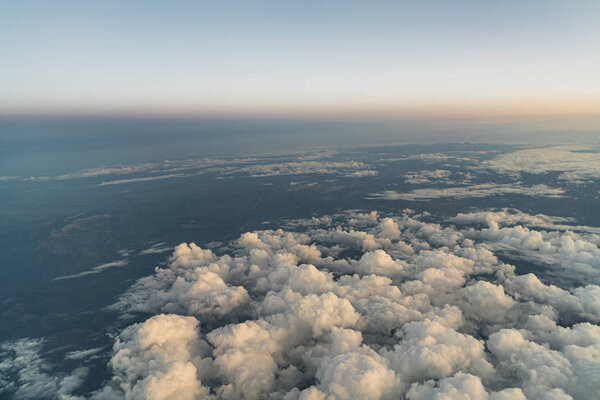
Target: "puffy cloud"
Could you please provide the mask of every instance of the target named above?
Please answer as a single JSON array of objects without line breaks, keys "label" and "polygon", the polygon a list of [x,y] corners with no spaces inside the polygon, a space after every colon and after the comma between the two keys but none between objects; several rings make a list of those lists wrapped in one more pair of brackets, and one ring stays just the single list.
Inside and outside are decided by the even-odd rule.
[{"label": "puffy cloud", "polygon": [[393,240],[397,240],[401,238],[401,233],[400,228],[397,222],[396,222],[391,218],[383,218],[378,226],[378,232],[377,236]]},{"label": "puffy cloud", "polygon": [[489,336],[487,344],[490,350],[500,361],[501,370],[508,376],[518,376],[527,397],[537,398],[550,390],[555,388],[568,387],[573,375],[572,367],[568,359],[562,354],[537,343],[526,340],[522,333],[514,329],[504,329]]},{"label": "puffy cloud", "polygon": [[178,313],[203,317],[210,317],[226,315],[249,301],[248,293],[244,287],[227,285],[223,279],[216,273],[206,269],[198,268],[181,276],[177,276],[178,268],[182,265],[178,262],[173,262],[169,270],[157,270],[156,276],[143,279],[136,283],[134,289],[127,294],[116,304],[114,308],[129,311]]},{"label": "puffy cloud", "polygon": [[306,296],[296,296],[295,292],[286,291],[276,294],[272,292],[268,294],[263,303],[262,312],[267,315],[267,320],[290,331],[289,336],[317,337],[330,330],[334,327],[353,327],[357,322],[360,316],[354,309],[351,303],[347,299],[341,298],[332,293],[327,293],[320,295],[310,294]]},{"label": "puffy cloud", "polygon": [[340,354],[352,351],[358,349],[362,342],[362,332],[351,329],[342,328],[334,327],[330,333],[331,341],[331,347],[330,349],[333,354]]},{"label": "puffy cloud", "polygon": [[498,392],[492,393],[489,398],[489,400],[527,400],[526,396],[523,393],[521,389],[517,388],[507,388],[509,389],[504,389]]},{"label": "puffy cloud", "polygon": [[588,319],[594,322],[600,322],[600,286],[596,285],[591,285],[576,288],[571,291],[564,290],[554,285],[546,285],[539,280],[535,275],[530,273],[525,275],[515,277],[507,282],[507,285],[515,290],[521,296],[550,304],[559,309],[562,313],[563,318],[568,320],[573,319]]},{"label": "puffy cloud", "polygon": [[247,291],[242,287],[230,287],[215,272],[204,272],[197,274],[197,280],[194,282],[185,281],[182,277],[178,277],[173,284],[170,291],[165,293],[167,303],[161,308],[166,312],[181,312],[182,309],[187,314],[196,315],[217,314],[222,315],[227,314],[242,304],[246,303],[249,299]]},{"label": "puffy cloud", "polygon": [[[563,224],[568,221],[563,218],[549,217],[543,215],[529,216],[521,212],[500,212],[483,212],[467,214],[460,214],[450,220],[463,224],[481,223],[488,226],[479,230],[473,228],[461,231],[469,238],[483,241],[488,248],[508,255],[513,258],[522,259],[549,268],[554,269],[556,274],[560,274],[564,277],[581,282],[597,282],[600,277],[600,239],[598,228]],[[532,229],[540,226],[542,230]]]},{"label": "puffy cloud", "polygon": [[335,286],[332,274],[319,270],[315,266],[308,264],[304,264],[300,266],[283,265],[271,271],[266,277],[258,278],[256,282],[256,288],[265,292],[269,290],[279,290],[287,287],[292,289],[297,292],[306,294],[311,293],[324,293],[332,290]]},{"label": "puffy cloud", "polygon": [[206,398],[206,391],[203,392],[199,386],[196,374],[196,370],[192,363],[173,363],[169,368],[164,371],[156,371],[150,378],[146,378],[134,386],[128,396],[135,399],[162,400],[166,400],[175,398],[185,400],[189,400],[198,399],[203,393]]},{"label": "puffy cloud", "polygon": [[550,390],[542,394],[538,397],[542,400],[571,400],[574,398],[563,391],[565,390],[555,388],[555,389]]},{"label": "puffy cloud", "polygon": [[414,384],[406,396],[410,400],[457,400],[461,399],[470,400],[488,400],[488,394],[483,385],[480,378],[469,374],[459,373],[454,376],[443,379],[436,383],[430,379],[422,385]]},{"label": "puffy cloud", "polygon": [[406,395],[409,400],[508,400],[527,400],[520,388],[512,388],[504,389],[498,392],[488,393],[482,383],[480,377],[469,374],[462,373],[458,373],[454,376],[437,381],[429,380],[422,384],[414,384]]},{"label": "puffy cloud", "polygon": [[210,249],[203,249],[199,247],[194,243],[186,244],[188,243],[183,243],[175,247],[175,248],[171,258],[172,259],[171,266],[172,269],[178,269],[191,268],[205,265],[209,262],[214,260],[215,256]]},{"label": "puffy cloud", "polygon": [[226,326],[210,332],[207,337],[210,342],[215,348],[213,352],[215,358],[214,363],[222,377],[228,382],[219,389],[221,397],[228,398],[260,399],[272,390],[275,380],[275,374],[277,370],[277,364],[272,355],[280,350],[277,339],[268,324],[261,324],[250,321],[249,322]]},{"label": "puffy cloud", "polygon": [[502,322],[505,318],[507,311],[513,307],[514,301],[511,297],[506,295],[502,286],[497,285],[484,281],[479,281],[474,284],[461,289],[460,292],[464,299],[463,312],[466,316],[474,316],[485,321],[498,322]]},{"label": "puffy cloud", "polygon": [[490,227],[509,226],[520,224],[529,227],[535,227],[549,230],[570,231],[580,231],[594,233],[600,233],[600,228],[574,225],[575,219],[573,218],[550,216],[542,214],[532,215],[513,209],[504,208],[499,211],[481,211],[466,213],[460,213],[453,217],[449,218],[450,221],[460,224],[484,224]]},{"label": "puffy cloud", "polygon": [[399,263],[393,260],[392,257],[383,250],[379,249],[378,250],[367,252],[361,257],[356,268],[356,271],[361,274],[373,274],[383,276],[394,276],[400,274],[404,267]]},{"label": "puffy cloud", "polygon": [[202,365],[201,355],[206,351],[206,345],[199,338],[198,321],[192,317],[160,314],[149,319],[143,323],[130,326],[123,331],[115,343],[110,365],[115,375],[114,379],[123,391],[127,399],[144,399],[165,400],[171,398],[190,400],[208,397],[208,392],[198,378],[197,366]]},{"label": "puffy cloud", "polygon": [[491,372],[492,367],[485,358],[483,342],[468,335],[462,334],[434,320],[428,320],[407,323],[402,328],[401,342],[395,345],[393,349],[384,353],[389,360],[393,369],[410,381],[432,378],[442,378],[450,376],[455,372],[475,370],[484,375]]},{"label": "puffy cloud", "polygon": [[[511,211],[461,214],[441,224],[424,222],[429,216],[408,211],[396,217],[377,213],[348,212],[310,220],[290,221],[286,228],[243,233],[237,240],[208,249],[185,243],[176,247],[166,267],[157,268],[152,276],[140,279],[113,307],[126,314],[171,312],[125,328],[116,340],[110,363],[115,378],[94,394],[94,399],[134,398],[297,399],[482,399],[569,398],[580,400],[591,398],[597,393],[600,352],[599,287],[594,284],[595,275],[580,267],[575,275],[592,283],[563,288],[546,282],[561,273],[545,260],[555,257],[595,268],[593,228],[564,229],[575,221]],[[496,257],[508,249],[530,260],[533,253],[546,269],[535,274],[517,275],[518,270]]]},{"label": "puffy cloud", "polygon": [[399,383],[394,372],[388,368],[385,361],[375,353],[367,354],[356,352],[351,352],[338,355],[321,364],[317,371],[318,388],[325,393],[327,397],[342,400],[362,400],[393,399],[397,397]]}]

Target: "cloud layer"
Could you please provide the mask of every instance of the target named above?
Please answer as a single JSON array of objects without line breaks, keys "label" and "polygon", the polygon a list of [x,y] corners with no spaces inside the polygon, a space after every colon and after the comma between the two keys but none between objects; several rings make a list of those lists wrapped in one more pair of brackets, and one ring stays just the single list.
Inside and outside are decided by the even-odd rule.
[{"label": "cloud layer", "polygon": [[[600,390],[600,302],[598,237],[593,228],[568,225],[569,220],[506,210],[458,215],[443,225],[424,222],[425,216],[406,214],[388,217],[353,212],[310,220],[291,221],[284,229],[250,232],[220,249],[206,250],[192,243],[176,246],[167,268],[157,268],[155,274],[140,280],[112,307],[124,314],[156,314],[145,321],[126,328],[115,341],[110,365],[115,377],[91,397],[138,399],[367,399],[590,399]],[[540,265],[540,276],[519,273],[515,266],[501,262],[494,253],[509,251]],[[581,283],[571,288],[554,286],[547,281],[561,273],[575,277]]]},{"label": "cloud layer", "polygon": [[502,195],[521,195],[537,197],[544,197],[557,198],[562,197],[565,193],[563,189],[550,187],[544,184],[540,184],[528,186],[520,183],[508,184],[485,183],[476,185],[439,188],[431,188],[417,189],[407,192],[399,192],[391,190],[371,194],[366,198],[371,199],[394,200],[419,201],[425,201],[442,198],[464,199],[465,198],[486,197]]},{"label": "cloud layer", "polygon": [[600,153],[597,148],[593,148],[578,146],[559,146],[530,149],[526,149],[500,155],[491,160],[482,163],[481,167],[488,168],[500,173],[515,175],[519,175],[523,172],[534,174],[543,174],[551,172],[560,172],[559,179],[569,183],[580,184],[600,179]]}]

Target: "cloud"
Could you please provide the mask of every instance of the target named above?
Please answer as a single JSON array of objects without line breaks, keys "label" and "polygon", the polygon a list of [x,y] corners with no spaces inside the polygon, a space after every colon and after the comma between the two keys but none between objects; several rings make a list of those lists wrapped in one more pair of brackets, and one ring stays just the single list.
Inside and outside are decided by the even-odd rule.
[{"label": "cloud", "polygon": [[6,394],[15,399],[50,398],[56,398],[60,400],[76,399],[70,395],[77,390],[83,383],[88,374],[88,367],[78,367],[69,374],[63,373],[53,374],[49,373],[51,368],[50,363],[41,355],[45,342],[41,339],[24,338],[14,341],[4,342],[0,346],[0,395]]},{"label": "cloud", "polygon": [[524,393],[531,398],[538,398],[552,390],[568,387],[573,378],[573,372],[571,364],[564,354],[550,349],[537,343],[525,339],[522,333],[514,329],[503,329],[489,336],[487,344],[492,354],[499,359],[499,371],[509,379],[516,376],[518,384],[522,386]]},{"label": "cloud", "polygon": [[[600,271],[600,239],[598,228],[584,226],[563,224],[565,219],[552,218],[545,216],[525,216],[518,213],[492,212],[480,213],[460,214],[449,220],[463,224],[481,223],[488,226],[480,229],[471,228],[461,231],[464,235],[470,238],[483,241],[488,248],[516,259],[520,259],[552,269],[559,276],[584,282],[592,280],[598,282]],[[535,229],[537,226],[544,229]]]},{"label": "cloud", "polygon": [[447,178],[450,178],[451,172],[447,170],[437,169],[435,170],[423,170],[415,172],[407,172],[404,177],[405,183],[415,184],[419,184],[437,182],[444,181],[448,182]]},{"label": "cloud", "polygon": [[400,157],[390,158],[384,159],[387,161],[405,161],[416,160],[428,162],[441,162],[449,160],[455,158],[455,156],[443,153],[420,153],[422,154],[417,154]]},{"label": "cloud", "polygon": [[430,380],[421,385],[415,383],[406,396],[410,400],[440,400],[444,399],[453,400],[465,399],[470,400],[488,400],[488,394],[483,385],[479,377],[468,374],[458,373],[455,376],[443,379],[438,382]]},{"label": "cloud", "polygon": [[383,250],[379,249],[378,250],[366,252],[361,257],[356,268],[356,271],[363,274],[372,274],[384,276],[393,276],[402,272],[403,268],[402,264],[392,259],[392,257]]},{"label": "cloud", "polygon": [[396,398],[400,383],[393,370],[388,367],[386,362],[375,352],[355,351],[353,352],[346,352],[332,357],[321,364],[316,373],[316,377],[319,382],[318,387],[320,391],[330,397],[337,399],[360,399],[371,400]]},{"label": "cloud", "polygon": [[407,395],[408,400],[528,400],[519,388],[512,388],[504,389],[499,392],[488,393],[482,383],[480,377],[460,372],[451,377],[442,379],[438,382],[431,380],[426,381],[422,384],[413,384]]},{"label": "cloud", "polygon": [[372,170],[361,170],[353,172],[344,175],[340,175],[343,177],[350,178],[360,178],[365,177],[376,176],[378,175],[378,171]]},{"label": "cloud", "polygon": [[175,174],[171,174],[159,175],[145,177],[124,179],[107,181],[103,181],[96,186],[116,185],[121,184],[125,184],[139,182],[143,182],[159,180],[175,178],[183,178],[193,176],[198,174],[188,174],[179,173]]},{"label": "cloud", "polygon": [[392,350],[384,353],[385,357],[389,359],[393,369],[410,382],[425,379],[435,378],[439,379],[447,377],[459,371],[476,371],[480,374],[490,374],[493,368],[486,359],[484,353],[484,343],[470,336],[455,331],[455,327],[446,327],[443,322],[435,319],[426,319],[422,321],[409,322],[402,327],[400,343],[395,345]]},{"label": "cloud", "polygon": [[493,170],[499,173],[514,175],[518,175],[524,172],[532,174],[546,174],[552,172],[560,172],[559,179],[572,184],[581,184],[600,179],[600,152],[597,147],[593,148],[580,146],[558,146],[519,150],[515,152],[503,154],[482,163],[480,167]]},{"label": "cloud", "polygon": [[193,400],[207,397],[207,390],[197,377],[198,369],[206,368],[202,362],[201,356],[207,346],[205,342],[200,340],[197,328],[198,322],[194,317],[161,314],[153,317],[141,324],[135,324],[125,329],[116,340],[113,350],[114,354],[109,363],[114,373],[114,382],[122,391],[127,399],[165,400],[175,398],[183,400]]},{"label": "cloud", "polygon": [[454,217],[450,218],[449,221],[459,224],[473,225],[478,224],[482,224],[494,227],[517,225],[517,224],[529,227],[540,228],[548,230],[569,231],[595,233],[600,234],[600,228],[572,224],[576,221],[574,218],[549,216],[542,214],[532,215],[513,209],[504,208],[498,211],[482,211],[466,213],[460,213]]},{"label": "cloud", "polygon": [[259,164],[233,169],[227,173],[247,173],[252,177],[262,177],[288,175],[313,174],[333,174],[348,177],[356,177],[373,176],[374,171],[365,169],[369,166],[363,162],[351,161],[338,162],[332,161],[291,161],[287,162]]},{"label": "cloud", "polygon": [[[252,177],[289,176],[293,175],[314,174],[336,175],[341,177],[356,178],[375,176],[379,173],[364,162],[350,161],[331,161],[332,152],[313,152],[245,157],[188,159],[178,160],[166,160],[158,162],[111,166],[103,166],[75,171],[53,176],[33,176],[29,178],[9,177],[0,177],[0,181],[13,179],[45,181],[52,180],[98,179],[105,178],[97,186],[116,185],[190,177],[208,173],[218,174],[220,178],[234,174],[242,174]],[[125,177],[120,179],[105,179],[109,177]]]},{"label": "cloud", "polygon": [[[377,171],[366,169],[368,165],[362,162],[350,161],[343,162],[325,161],[290,161],[278,163],[268,163],[267,160],[253,159],[251,163],[237,162],[230,163],[216,161],[212,166],[209,162],[192,167],[166,168],[157,171],[176,171],[200,168],[194,172],[180,172],[123,179],[103,181],[96,186],[116,185],[178,178],[185,178],[200,175],[209,172],[217,173],[223,176],[235,174],[246,174],[253,178],[260,178],[276,176],[284,176],[314,174],[336,175],[349,178],[360,178],[378,175]],[[86,175],[86,177],[97,175]],[[80,176],[73,176],[71,179]]]},{"label": "cloud", "polygon": [[140,172],[148,171],[153,169],[160,168],[161,164],[159,163],[143,163],[141,164],[136,164],[124,166],[110,167],[104,167],[92,168],[76,171],[72,173],[64,174],[58,176],[54,179],[61,180],[68,180],[72,179],[96,177],[108,175],[125,175]]},{"label": "cloud", "polygon": [[552,188],[544,184],[540,184],[529,186],[517,183],[515,184],[504,184],[486,183],[477,185],[458,187],[416,189],[409,192],[400,192],[389,190],[368,195],[366,199],[377,200],[394,200],[417,201],[427,201],[432,199],[449,198],[460,199],[478,197],[485,197],[505,195],[521,195],[539,197],[561,198],[565,194],[564,190],[559,188]]},{"label": "cloud", "polygon": [[88,275],[93,274],[98,274],[108,269],[113,268],[122,267],[128,265],[129,261],[127,258],[122,260],[118,260],[102,264],[92,268],[92,269],[78,273],[69,275],[59,276],[53,279],[56,280],[60,280],[77,278]]},{"label": "cloud", "polygon": [[206,170],[217,167],[223,167],[257,162],[261,160],[260,158],[242,158],[220,159],[211,159],[205,158],[202,159],[166,160],[161,162],[145,163],[139,163],[127,165],[122,165],[110,167],[103,167],[89,168],[51,177],[32,177],[35,179],[46,179],[66,180],[90,178],[95,178],[107,176],[119,176],[146,173],[159,174],[176,177],[187,175],[181,171]]},{"label": "cloud", "polygon": [[[302,232],[279,230],[244,233],[223,256],[191,244],[178,246],[167,269],[158,269],[155,277],[142,279],[119,302],[121,309],[131,313],[140,302],[140,292],[154,301],[179,287],[178,281],[202,282],[207,272],[218,275],[223,281],[200,290],[209,297],[218,287],[229,290],[245,288],[249,296],[243,308],[230,308],[227,313],[213,313],[213,320],[205,320],[207,342],[212,346],[211,360],[217,368],[209,391],[219,398],[258,399],[267,394],[288,399],[313,398],[394,398],[405,395],[409,398],[482,398],[489,399],[524,398],[524,393],[537,395],[545,391],[557,396],[563,393],[582,399],[594,390],[594,379],[581,366],[596,362],[592,358],[584,359],[573,346],[592,349],[598,342],[585,339],[583,325],[575,325],[571,334],[555,322],[574,318],[590,325],[597,320],[597,286],[589,285],[567,290],[545,284],[532,275],[515,275],[513,266],[502,263],[493,254],[495,240],[485,233],[488,227],[461,229],[422,222],[416,216],[382,217],[375,213],[347,213],[290,224],[303,228]],[[474,224],[484,222],[505,227],[522,222],[556,229],[551,235],[567,234],[568,219],[505,211],[490,214],[457,215],[449,221]],[[532,368],[554,368],[556,372],[550,379],[535,378],[511,379],[503,373],[515,357],[527,357],[530,352],[537,354]],[[501,336],[512,331],[519,333],[512,346]],[[146,312],[164,311],[165,303],[152,303]],[[204,310],[186,308],[177,311],[201,317]],[[350,250],[355,258],[339,257]],[[180,304],[194,304],[185,298]],[[231,322],[238,317],[246,322]],[[580,227],[583,233],[592,228]]]},{"label": "cloud", "polygon": [[505,318],[508,311],[513,307],[515,303],[512,297],[506,295],[503,286],[484,281],[479,281],[463,288],[459,291],[465,302],[463,308],[464,312],[480,319],[492,322],[502,322]]},{"label": "cloud", "polygon": [[138,253],[141,255],[158,254],[173,250],[171,246],[167,246],[165,242],[160,242],[152,245],[150,248],[142,250]]},{"label": "cloud", "polygon": [[350,178],[359,178],[375,176],[379,173],[365,162],[351,161],[335,161],[331,160],[333,153],[325,151],[317,152],[312,151],[287,154],[267,154],[262,156],[189,159],[177,160],[166,160],[157,162],[110,166],[102,166],[74,171],[52,176],[33,176],[29,178],[15,177],[10,176],[0,177],[0,181],[7,181],[15,179],[37,181],[86,179],[95,181],[97,186],[120,185],[161,180],[186,178],[206,174],[215,174],[217,179],[222,179],[231,175],[243,175],[256,178],[313,174],[328,175]]},{"label": "cloud", "polygon": [[[155,269],[155,273],[136,282],[112,307],[125,318],[150,318],[125,328],[116,338],[109,364],[113,378],[91,395],[93,399],[230,399],[234,400],[285,399],[481,399],[568,398],[583,400],[595,397],[600,379],[600,280],[595,272],[598,238],[591,227],[579,226],[577,232],[565,229],[577,221],[510,210],[461,214],[440,223],[427,222],[432,216],[407,210],[397,215],[352,211],[308,220],[292,221],[278,229],[247,232],[235,240],[206,249],[189,242],[176,246],[166,265]],[[540,267],[534,274],[519,274],[519,269],[497,257],[508,249],[526,260],[538,260]],[[578,278],[570,288],[551,284],[550,280],[562,275]],[[48,390],[59,390],[59,380],[47,371]],[[15,394],[24,384],[18,382],[8,390]],[[558,260],[564,269],[554,268],[553,260]]]},{"label": "cloud", "polygon": [[95,348],[84,350],[71,351],[65,355],[65,359],[69,359],[76,360],[88,358],[92,356],[94,356],[101,352],[104,348],[105,347],[97,347],[99,348]]}]

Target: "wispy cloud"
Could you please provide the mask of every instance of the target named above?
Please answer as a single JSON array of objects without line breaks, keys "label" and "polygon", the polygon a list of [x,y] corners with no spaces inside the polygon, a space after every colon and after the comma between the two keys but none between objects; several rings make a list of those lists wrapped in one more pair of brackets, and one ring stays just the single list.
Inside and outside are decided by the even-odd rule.
[{"label": "wispy cloud", "polygon": [[153,244],[151,247],[140,251],[139,254],[141,255],[158,254],[166,252],[171,250],[174,248],[171,246],[166,246],[166,242],[161,242],[159,243]]},{"label": "wispy cloud", "polygon": [[488,183],[484,184],[460,187],[416,189],[408,192],[399,192],[392,190],[369,194],[366,199],[377,200],[395,200],[418,201],[425,201],[442,198],[450,198],[459,199],[479,197],[486,197],[512,194],[539,197],[547,197],[556,198],[563,197],[565,191],[560,188],[552,188],[544,184],[528,186],[521,184],[503,184]]},{"label": "wispy cloud", "polygon": [[61,276],[54,278],[54,280],[60,280],[77,278],[93,274],[98,274],[102,272],[107,269],[121,267],[125,266],[130,262],[126,259],[122,260],[119,260],[106,263],[97,266],[89,270],[74,274]]}]

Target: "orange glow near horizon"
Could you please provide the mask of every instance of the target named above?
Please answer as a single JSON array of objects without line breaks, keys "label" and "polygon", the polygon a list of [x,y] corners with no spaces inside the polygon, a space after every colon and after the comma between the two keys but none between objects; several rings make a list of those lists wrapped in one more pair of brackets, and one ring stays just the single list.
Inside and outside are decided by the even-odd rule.
[{"label": "orange glow near horizon", "polygon": [[558,100],[546,99],[512,99],[501,101],[471,101],[402,103],[396,104],[392,103],[312,105],[298,104],[237,105],[217,107],[213,106],[160,104],[121,106],[59,105],[53,107],[28,105],[0,109],[0,116],[9,117],[31,117],[108,116],[173,117],[270,117],[274,118],[335,117],[351,118],[378,117],[398,117],[432,119],[511,118],[600,115],[600,96],[596,98],[579,98]]}]

